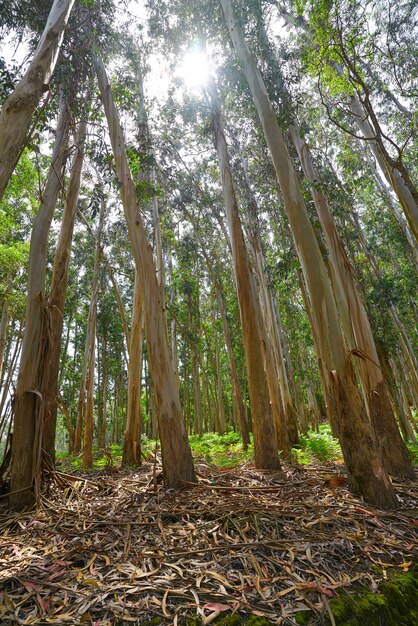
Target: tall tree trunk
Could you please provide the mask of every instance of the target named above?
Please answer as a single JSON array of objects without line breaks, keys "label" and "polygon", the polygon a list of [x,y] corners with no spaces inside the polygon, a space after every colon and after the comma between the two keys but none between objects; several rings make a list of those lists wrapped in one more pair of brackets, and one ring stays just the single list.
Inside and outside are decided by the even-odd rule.
[{"label": "tall tree trunk", "polygon": [[259,304],[244,238],[232,178],[227,147],[221,120],[221,115],[216,92],[216,88],[213,83],[210,90],[212,117],[215,145],[218,155],[223,194],[230,238],[232,246],[232,252],[243,336],[243,341],[247,367],[249,389],[254,438],[255,467],[266,469],[280,469],[280,463],[277,451],[277,441],[276,428],[272,413],[269,396],[269,391],[264,368],[264,358],[262,345],[263,339],[260,326],[262,322]]},{"label": "tall tree trunk", "polygon": [[317,188],[318,177],[308,145],[300,138],[300,129],[293,124],[289,130],[305,175],[311,186],[311,192],[327,244],[330,257],[331,282],[342,326],[347,344],[352,354],[356,356],[359,374],[370,417],[385,464],[390,474],[413,478],[414,474],[411,458],[399,432],[393,412],[367,313],[355,282],[352,269],[343,243],[338,234],[334,220],[325,195]]},{"label": "tall tree trunk", "polygon": [[[272,391],[271,396],[280,397],[282,407],[276,418],[284,422],[286,426],[286,436],[283,441],[279,442],[279,447],[290,453],[291,443],[296,443],[298,439],[297,420],[297,413],[295,409],[289,387],[278,323],[279,321],[276,316],[271,289],[268,283],[266,272],[266,265],[260,231],[259,216],[259,209],[252,190],[245,161],[241,156],[237,165],[246,197],[247,203],[248,229],[247,233],[253,257],[259,288],[259,293],[264,322],[265,334],[270,348],[275,374],[271,373],[269,387]],[[237,154],[241,153],[239,142],[235,139]],[[278,381],[280,390],[276,390],[277,384],[275,377]]]},{"label": "tall tree trunk", "polygon": [[67,155],[67,146],[69,122],[68,101],[62,97],[51,164],[41,203],[32,228],[29,258],[28,283],[25,329],[17,385],[14,420],[14,433],[11,463],[11,486],[10,507],[18,509],[33,505],[35,501],[35,492],[39,493],[40,466],[43,422],[45,405],[44,400],[46,377],[46,364],[45,359],[50,339],[50,315],[44,299],[48,236],[59,193],[62,186],[63,171]]},{"label": "tall tree trunk", "polygon": [[66,296],[68,280],[68,273],[71,250],[83,161],[84,144],[86,132],[86,122],[81,122],[78,131],[76,145],[77,151],[73,159],[66,200],[63,213],[59,237],[55,255],[49,300],[49,306],[51,318],[51,332],[47,363],[48,371],[47,375],[48,381],[45,392],[45,420],[43,436],[43,447],[50,459],[55,463],[55,442],[58,396],[58,382],[61,348],[61,341],[64,317],[64,307]]},{"label": "tall tree trunk", "polygon": [[217,392],[218,404],[218,410],[217,414],[218,420],[218,430],[219,434],[224,434],[227,430],[227,429],[224,400],[223,395],[222,381],[220,367],[220,361],[219,346],[218,335],[216,329],[215,330],[215,376]]},{"label": "tall tree trunk", "polygon": [[161,443],[164,479],[167,485],[173,487],[181,487],[183,481],[196,481],[192,456],[182,416],[179,395],[169,349],[164,310],[165,306],[161,287],[158,282],[150,246],[146,238],[146,234],[136,195],[136,191],[129,168],[123,135],[119,119],[103,64],[100,60],[96,59],[95,64],[101,94],[107,119],[118,179],[121,187],[121,193],[128,230],[139,278],[141,297],[144,304],[144,314],[148,356],[152,372]]},{"label": "tall tree trunk", "polygon": [[[405,376],[410,379],[412,385],[415,402],[415,405],[418,409],[418,364],[410,341],[408,335],[393,303],[390,303],[389,312],[394,325],[398,330],[400,337],[400,347],[405,359]],[[359,237],[360,244],[377,279],[381,279],[383,275],[381,270],[375,258],[368,245],[361,225],[358,217],[356,213],[352,212],[351,217],[351,221],[356,230]]]},{"label": "tall tree trunk", "polygon": [[54,0],[43,32],[32,60],[25,74],[4,104],[0,116],[0,200],[3,195],[6,187],[19,159],[24,147],[33,114],[41,98],[42,94],[48,91],[48,85],[54,70],[63,38],[67,22],[75,0]]},{"label": "tall tree trunk", "polygon": [[104,448],[106,445],[107,419],[107,406],[108,384],[108,367],[107,344],[107,332],[104,332],[102,344],[102,355],[103,363],[102,368],[103,372],[102,379],[102,420],[100,426],[100,430],[98,434],[98,444],[99,448]]},{"label": "tall tree trunk", "polygon": [[279,328],[279,321],[276,316],[271,290],[268,285],[265,268],[265,262],[260,234],[258,230],[252,236],[252,246],[256,265],[256,269],[260,287],[260,298],[262,303],[266,329],[272,350],[277,378],[279,382],[282,402],[288,436],[289,445],[286,452],[290,451],[291,444],[297,443],[298,439],[298,423],[297,414],[290,391],[284,358],[282,345]]},{"label": "tall tree trunk", "polygon": [[375,505],[390,508],[397,506],[397,498],[379,454],[363,400],[355,382],[349,355],[346,349],[339,323],[336,306],[324,263],[304,201],[299,180],[286,146],[263,81],[241,33],[237,27],[230,0],[221,0],[229,33],[253,96],[284,200],[285,208],[290,224],[309,294],[314,322],[317,330],[328,390],[327,396],[334,402],[330,408],[337,416],[340,440],[349,476],[349,483],[353,490]]},{"label": "tall tree trunk", "polygon": [[[389,473],[412,478],[414,473],[410,457],[397,427],[377,352],[368,316],[355,282],[353,272],[344,245],[339,235],[326,197],[318,187],[318,176],[309,147],[302,138],[301,131],[294,119],[289,129],[290,135],[306,178],[310,184],[311,193],[326,241],[330,257],[330,272],[331,282],[345,338],[351,353],[356,356],[360,381],[362,386],[370,418],[375,431],[383,458]],[[279,66],[270,49],[263,22],[259,27],[265,52],[269,61],[277,72],[282,96],[288,108],[292,107],[291,98],[284,83]]]},{"label": "tall tree trunk", "polygon": [[[111,263],[102,246],[100,247],[101,255],[103,260],[112,285],[118,306],[120,316],[127,350],[129,351],[130,341],[130,336],[124,306],[120,292]],[[81,211],[78,209],[78,215],[87,229],[92,238],[96,242],[97,238],[90,225]],[[125,345],[123,346],[125,359],[127,361],[125,350]]]},{"label": "tall tree trunk", "polygon": [[170,250],[168,257],[169,278],[170,282],[170,305],[172,313],[170,328],[171,351],[171,355],[175,377],[177,382],[177,386],[179,386],[179,366],[178,355],[177,332],[177,325],[175,316],[174,312],[175,296],[175,288],[173,284],[173,267],[171,251]]},{"label": "tall tree trunk", "polygon": [[124,440],[122,462],[122,466],[131,465],[141,465],[141,437],[142,423],[141,400],[141,380],[142,358],[142,339],[143,311],[144,307],[142,302],[138,276],[137,271],[135,274],[134,297],[130,339],[128,377],[128,389],[127,410],[126,427],[124,435]]},{"label": "tall tree trunk", "polygon": [[234,396],[236,404],[241,435],[243,440],[243,446],[246,450],[250,442],[248,426],[246,419],[244,404],[233,349],[230,329],[226,313],[225,303],[221,286],[215,276],[215,290],[222,322],[225,343],[227,350],[231,372],[233,396]]},{"label": "tall tree trunk", "polygon": [[91,291],[91,298],[90,302],[87,326],[87,367],[86,390],[86,403],[84,433],[83,458],[83,464],[87,467],[91,467],[93,463],[93,443],[94,421],[94,386],[95,364],[96,325],[97,315],[97,307],[99,283],[99,274],[101,253],[100,248],[100,242],[104,219],[105,209],[105,201],[102,197],[97,233],[94,264]]},{"label": "tall tree trunk", "polygon": [[4,360],[6,347],[7,333],[9,318],[9,305],[8,294],[7,292],[2,307],[2,311],[0,325],[0,380],[2,379],[3,373]]},{"label": "tall tree trunk", "polygon": [[73,445],[74,454],[77,455],[80,453],[82,445],[83,419],[85,406],[85,401],[86,385],[88,369],[88,346],[89,348],[88,339],[89,341],[87,329],[86,331],[85,344],[83,362],[83,368],[78,393],[77,410],[76,423],[74,435],[74,447]]}]

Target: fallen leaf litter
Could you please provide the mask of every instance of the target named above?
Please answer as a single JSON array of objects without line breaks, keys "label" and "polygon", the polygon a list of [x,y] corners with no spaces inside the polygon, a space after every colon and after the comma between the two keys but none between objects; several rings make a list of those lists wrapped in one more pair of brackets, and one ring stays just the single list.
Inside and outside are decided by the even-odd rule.
[{"label": "fallen leaf litter", "polygon": [[199,618],[206,625],[228,611],[267,617],[274,624],[295,624],[294,615],[299,611],[321,612],[328,609],[328,598],[360,585],[374,590],[389,569],[408,570],[416,559],[418,490],[417,481],[395,481],[402,510],[386,512],[375,510],[350,493],[333,465],[285,466],[286,479],[255,470],[251,463],[224,471],[198,463],[199,484],[180,491],[169,490],[156,480],[154,463],[146,463],[137,472],[127,471],[77,474],[78,481],[55,482],[43,493],[41,511],[17,514],[7,510],[4,499],[0,511],[0,624],[90,624],[101,626],[138,624],[157,615],[167,624],[183,624],[186,617]]}]

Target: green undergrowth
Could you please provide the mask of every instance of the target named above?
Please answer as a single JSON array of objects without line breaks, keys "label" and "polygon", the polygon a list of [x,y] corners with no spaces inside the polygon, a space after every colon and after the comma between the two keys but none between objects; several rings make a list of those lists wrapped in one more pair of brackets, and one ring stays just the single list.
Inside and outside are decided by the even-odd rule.
[{"label": "green undergrowth", "polygon": [[326,462],[333,461],[337,462],[342,461],[342,455],[340,446],[338,440],[333,438],[329,424],[320,424],[318,431],[309,430],[306,434],[301,435],[299,445],[294,447],[292,451],[292,455],[297,462],[304,465],[310,464],[313,461]]},{"label": "green undergrowth", "polygon": [[412,457],[414,465],[418,465],[418,442],[414,443],[408,441],[407,445]]},{"label": "green undergrowth", "polygon": [[[201,458],[208,463],[221,467],[230,467],[250,461],[253,457],[253,443],[250,444],[248,450],[244,451],[241,436],[232,430],[231,432],[221,435],[217,433],[208,433],[201,435],[191,435],[189,439],[193,454],[198,458]],[[251,442],[253,441],[251,435]]]},{"label": "green undergrowth", "polygon": [[[244,450],[240,434],[233,431],[221,435],[217,433],[206,433],[202,435],[190,435],[189,440],[194,457],[214,466],[225,468],[233,467],[253,460],[253,439],[251,434],[251,443],[248,449]],[[340,445],[332,435],[328,424],[320,424],[318,431],[309,430],[306,434],[301,435],[299,444],[292,449],[291,460],[301,465],[308,465],[314,462],[324,463],[329,462],[339,463],[343,461]],[[114,469],[119,468],[122,460],[122,446],[118,444],[109,444],[105,450],[95,450],[94,455],[93,470]],[[57,458],[61,460],[63,467],[78,469],[83,469],[82,455],[71,457],[66,453],[58,453]],[[154,451],[159,449],[159,443],[142,436],[142,452],[144,460],[152,460]],[[414,464],[418,464],[418,443],[408,443],[408,448],[413,458]]]}]

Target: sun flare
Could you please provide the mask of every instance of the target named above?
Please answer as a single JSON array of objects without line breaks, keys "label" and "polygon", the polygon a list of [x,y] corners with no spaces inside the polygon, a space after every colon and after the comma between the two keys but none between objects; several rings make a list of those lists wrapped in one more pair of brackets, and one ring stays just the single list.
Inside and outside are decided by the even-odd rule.
[{"label": "sun flare", "polygon": [[206,53],[201,50],[190,50],[185,56],[177,71],[177,75],[184,83],[189,88],[196,88],[204,86],[207,82],[210,72],[210,65]]}]

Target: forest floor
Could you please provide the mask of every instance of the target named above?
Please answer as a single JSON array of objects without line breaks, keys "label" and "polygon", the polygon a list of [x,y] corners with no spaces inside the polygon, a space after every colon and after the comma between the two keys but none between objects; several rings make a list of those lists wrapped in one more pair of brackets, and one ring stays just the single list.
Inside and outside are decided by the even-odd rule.
[{"label": "forest floor", "polygon": [[153,618],[152,624],[215,624],[227,614],[245,615],[248,623],[320,623],[321,616],[336,624],[331,602],[355,588],[376,591],[381,581],[393,572],[409,572],[417,561],[418,481],[394,481],[401,504],[400,511],[378,511],[349,493],[341,462],[284,463],[285,479],[272,473],[257,471],[250,460],[233,467],[219,467],[200,457],[196,462],[199,484],[177,492],[162,486],[160,459],[150,457],[138,471],[120,469],[109,454],[104,468],[88,471],[75,468],[68,459],[44,493],[39,512],[12,513],[3,502],[0,512],[0,624],[91,624],[95,626],[142,624]]}]

